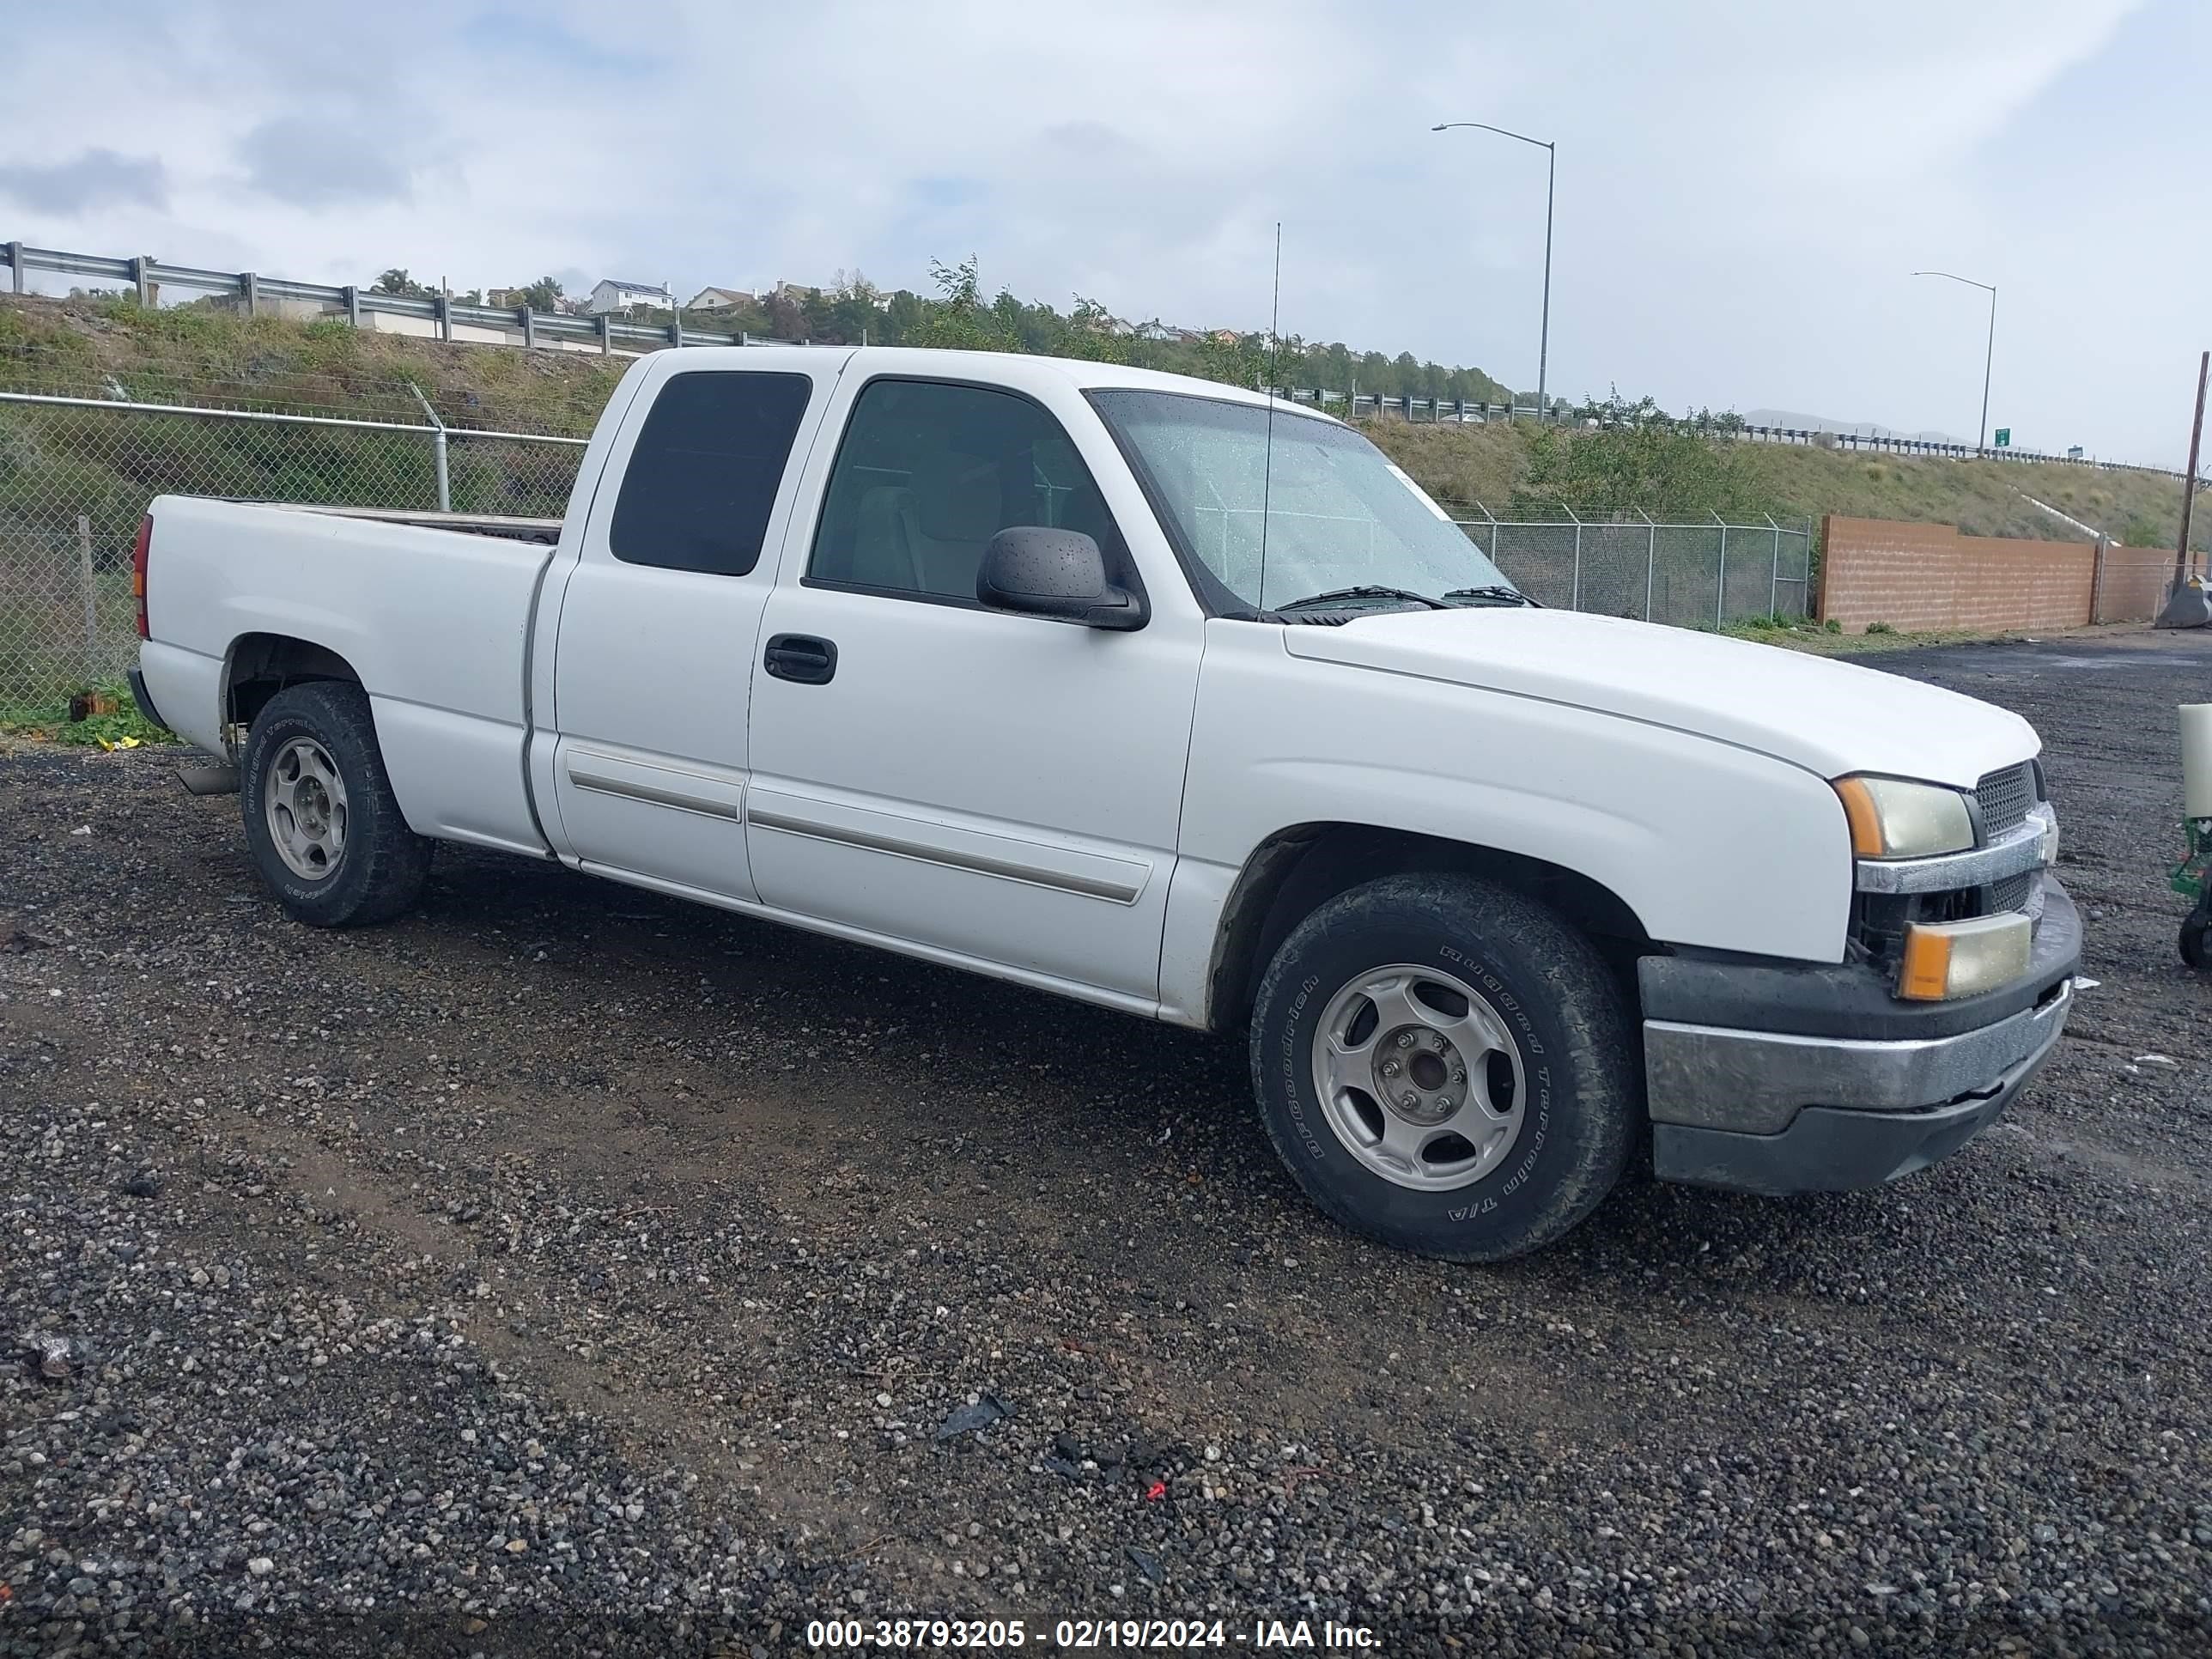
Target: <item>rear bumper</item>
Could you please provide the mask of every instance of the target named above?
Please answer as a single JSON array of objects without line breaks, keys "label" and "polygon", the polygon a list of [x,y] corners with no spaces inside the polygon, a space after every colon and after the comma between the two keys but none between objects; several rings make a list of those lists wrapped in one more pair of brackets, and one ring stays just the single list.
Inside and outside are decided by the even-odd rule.
[{"label": "rear bumper", "polygon": [[[1662,1179],[1769,1194],[1854,1189],[1879,1184],[1937,1162],[1996,1120],[2048,1057],[2069,1014],[2080,945],[2078,915],[2062,887],[2048,880],[2030,974],[1981,1003],[1982,1021],[1961,1026],[1955,1006],[1869,1006],[1868,1018],[1853,1020],[1838,1001],[1836,969],[1804,969],[1803,1003],[1793,1019],[1787,969],[1761,964],[1756,1007],[1734,994],[1714,999],[1739,1018],[1729,1024],[1684,1018],[1681,976],[1645,1000],[1669,1015],[1645,1021],[1646,1094],[1654,1126],[1655,1172]],[[1726,979],[1723,964],[1703,963],[1696,973]],[[1646,980],[1668,978],[1662,957]]]},{"label": "rear bumper", "polygon": [[145,719],[157,726],[167,726],[147,687],[142,672],[134,665],[127,672],[127,681],[137,708]]}]

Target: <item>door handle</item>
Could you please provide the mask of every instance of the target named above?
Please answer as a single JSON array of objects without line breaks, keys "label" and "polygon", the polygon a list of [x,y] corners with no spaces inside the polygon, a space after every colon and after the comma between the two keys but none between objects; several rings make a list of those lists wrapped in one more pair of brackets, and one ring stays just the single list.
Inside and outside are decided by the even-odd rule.
[{"label": "door handle", "polygon": [[815,636],[781,633],[768,639],[763,664],[771,676],[805,685],[828,684],[835,675],[838,651],[833,641]]}]

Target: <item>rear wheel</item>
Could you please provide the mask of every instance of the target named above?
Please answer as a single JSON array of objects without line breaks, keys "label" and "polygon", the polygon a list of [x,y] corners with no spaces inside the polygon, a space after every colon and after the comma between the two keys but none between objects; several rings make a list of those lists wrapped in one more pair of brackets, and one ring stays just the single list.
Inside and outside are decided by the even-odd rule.
[{"label": "rear wheel", "polygon": [[1588,939],[1543,904],[1471,877],[1415,873],[1378,879],[1327,902],[1292,930],[1267,969],[1257,997],[1251,1036],[1255,1086],[1269,1134],[1294,1175],[1321,1208],[1348,1225],[1394,1245],[1457,1261],[1498,1261],[1541,1248],[1582,1220],[1616,1183],[1636,1139],[1638,1108],[1632,1028],[1619,988]]},{"label": "rear wheel", "polygon": [[410,830],[390,787],[365,692],[350,682],[318,681],[289,688],[270,699],[254,720],[244,755],[240,799],[246,838],[263,878],[292,915],[313,926],[335,927],[386,921],[413,905],[426,879],[432,842]]}]

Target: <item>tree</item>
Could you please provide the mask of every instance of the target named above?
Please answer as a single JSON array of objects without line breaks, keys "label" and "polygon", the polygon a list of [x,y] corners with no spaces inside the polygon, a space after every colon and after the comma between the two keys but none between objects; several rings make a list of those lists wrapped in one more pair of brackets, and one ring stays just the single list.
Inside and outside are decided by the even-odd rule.
[{"label": "tree", "polygon": [[951,266],[932,261],[932,276],[940,289],[940,299],[925,302],[925,315],[918,327],[907,336],[906,343],[943,349],[1003,350],[1017,349],[1017,343],[1000,317],[981,299],[978,262],[973,255],[966,261]]},{"label": "tree", "polygon": [[405,268],[392,268],[382,272],[373,286],[374,291],[383,294],[411,297],[426,297],[430,291],[424,286],[412,280]]},{"label": "tree", "polygon": [[545,276],[519,290],[521,302],[536,311],[550,313],[558,310],[563,294],[562,285],[552,276]]},{"label": "tree", "polygon": [[787,293],[775,293],[769,295],[763,302],[769,331],[775,338],[796,341],[811,338],[805,308]]},{"label": "tree", "polygon": [[1113,332],[1113,316],[1102,301],[1076,295],[1058,349],[1060,354],[1082,360],[1113,363],[1127,363],[1131,358],[1130,340]]},{"label": "tree", "polygon": [[1586,398],[1577,412],[1583,431],[1544,426],[1529,441],[1528,469],[1512,499],[1515,511],[1554,518],[1563,503],[1586,517],[1625,515],[1638,511],[1674,522],[1710,521],[1712,516],[1753,520],[1774,508],[1729,437],[1731,415],[1705,411],[1680,422],[1662,412],[1652,398],[1626,399],[1615,387],[1605,400]]}]

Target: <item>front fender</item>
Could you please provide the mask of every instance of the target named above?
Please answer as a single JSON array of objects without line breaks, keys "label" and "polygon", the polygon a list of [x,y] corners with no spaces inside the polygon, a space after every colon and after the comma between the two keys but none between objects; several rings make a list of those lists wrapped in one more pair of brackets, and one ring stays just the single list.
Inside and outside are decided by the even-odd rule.
[{"label": "front fender", "polygon": [[1730,743],[1559,702],[1290,657],[1267,629],[1217,623],[1204,665],[1163,970],[1163,1002],[1173,1017],[1205,1006],[1206,969],[1238,872],[1285,827],[1328,821],[1405,831],[1560,865],[1605,887],[1627,906],[1653,940],[1803,961],[1841,962],[1849,921],[1852,858],[1842,808],[1826,781],[1806,769]]}]

